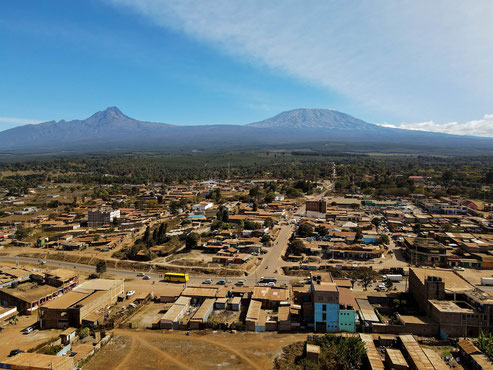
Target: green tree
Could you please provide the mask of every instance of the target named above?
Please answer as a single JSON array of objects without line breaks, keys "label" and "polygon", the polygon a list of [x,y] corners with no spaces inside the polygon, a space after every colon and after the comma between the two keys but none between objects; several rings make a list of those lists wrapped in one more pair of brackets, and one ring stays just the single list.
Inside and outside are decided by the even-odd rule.
[{"label": "green tree", "polygon": [[98,274],[102,274],[106,272],[107,270],[107,264],[105,260],[101,260],[97,263],[96,267],[96,271]]},{"label": "green tree", "polygon": [[294,240],[293,240],[288,243],[287,254],[290,255],[294,255],[299,256],[306,251],[305,245],[304,244],[302,240],[296,239]]},{"label": "green tree", "polygon": [[306,223],[302,223],[298,228],[297,232],[300,237],[308,237],[313,235],[313,228],[310,224]]},{"label": "green tree", "polygon": [[270,228],[274,227],[274,221],[271,217],[267,217],[264,221],[264,226]]},{"label": "green tree", "polygon": [[188,234],[185,240],[185,244],[187,249],[193,249],[197,247],[200,241],[200,235],[194,232],[192,232]]},{"label": "green tree", "polygon": [[328,230],[325,226],[321,225],[319,225],[315,228],[315,232],[316,232],[322,237],[328,234]]},{"label": "green tree", "polygon": [[361,277],[361,281],[363,289],[366,290],[371,285],[373,280],[373,276],[368,272],[364,272],[362,276]]},{"label": "green tree", "polygon": [[380,235],[377,241],[378,244],[383,244],[387,245],[390,244],[390,237],[386,234],[380,234]]},{"label": "green tree", "polygon": [[20,224],[19,226],[18,224],[15,234],[15,236],[17,240],[22,240],[25,238],[30,234],[31,230],[30,228],[26,228],[24,225]]}]

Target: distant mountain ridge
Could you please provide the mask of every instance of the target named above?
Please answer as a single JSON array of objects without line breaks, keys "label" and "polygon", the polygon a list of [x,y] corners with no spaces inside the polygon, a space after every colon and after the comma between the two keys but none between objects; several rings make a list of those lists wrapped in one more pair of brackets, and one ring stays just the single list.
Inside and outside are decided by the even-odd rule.
[{"label": "distant mountain ridge", "polygon": [[344,130],[367,129],[377,129],[378,126],[368,123],[344,113],[328,109],[315,109],[301,108],[283,112],[271,118],[258,122],[249,124],[248,126],[262,128],[281,128],[279,127],[298,129],[308,128],[325,129],[340,129]]},{"label": "distant mountain ridge", "polygon": [[451,148],[467,152],[470,148],[484,150],[493,153],[493,139],[467,137],[382,127],[334,110],[322,109],[297,109],[281,113],[271,118],[246,125],[207,125],[187,126],[141,121],[128,117],[116,107],[110,107],[93,115],[86,119],[67,121],[53,121],[16,127],[0,132],[0,154],[14,153],[19,154],[73,152],[90,153],[95,152],[148,151],[179,150],[183,152],[191,152],[195,150],[220,150],[227,147],[233,149],[252,148],[266,148],[276,145],[287,145],[309,143],[326,143],[329,149],[343,143],[346,150],[358,150],[362,143],[385,145],[393,145],[397,148],[426,146],[430,147]]}]

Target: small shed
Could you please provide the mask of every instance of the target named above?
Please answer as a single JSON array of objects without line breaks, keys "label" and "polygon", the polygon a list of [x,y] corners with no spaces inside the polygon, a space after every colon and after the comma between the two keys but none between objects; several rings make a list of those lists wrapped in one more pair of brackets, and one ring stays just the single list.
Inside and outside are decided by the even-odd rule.
[{"label": "small shed", "polygon": [[215,303],[215,308],[218,309],[226,309],[228,301],[228,298],[218,298]]},{"label": "small shed", "polygon": [[66,329],[61,333],[60,332],[59,336],[63,345],[67,345],[70,344],[75,337],[76,335],[76,329],[71,327],[70,327]]},{"label": "small shed", "polygon": [[318,363],[320,354],[320,346],[312,344],[311,344],[307,342],[306,345],[306,358],[309,362],[310,361]]},{"label": "small shed", "polygon": [[235,297],[234,296],[230,302],[230,306],[232,311],[240,311],[242,298],[239,296]]}]

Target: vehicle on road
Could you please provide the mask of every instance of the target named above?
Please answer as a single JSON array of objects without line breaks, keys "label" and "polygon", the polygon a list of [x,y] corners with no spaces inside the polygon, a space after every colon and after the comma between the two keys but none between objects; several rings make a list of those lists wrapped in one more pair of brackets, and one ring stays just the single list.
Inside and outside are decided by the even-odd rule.
[{"label": "vehicle on road", "polygon": [[212,282],[212,279],[207,279],[203,281],[202,284],[212,284],[213,280]]},{"label": "vehicle on road", "polygon": [[270,282],[277,283],[277,279],[272,277],[261,277],[260,280],[261,283],[268,283]]},{"label": "vehicle on road", "polygon": [[389,280],[393,282],[399,282],[403,280],[403,276],[400,274],[388,274],[384,276],[382,280],[385,281]]},{"label": "vehicle on road", "polygon": [[149,280],[152,278],[148,275],[145,275],[143,278],[143,280]]},{"label": "vehicle on road", "polygon": [[481,285],[485,285],[489,286],[493,285],[493,278],[491,277],[481,277]]},{"label": "vehicle on road", "polygon": [[456,266],[455,268],[454,266],[454,270],[459,271],[464,271],[464,268],[460,266]]},{"label": "vehicle on road", "polygon": [[167,282],[171,282],[186,283],[189,279],[189,275],[186,273],[165,273],[164,276],[163,280]]},{"label": "vehicle on road", "polygon": [[140,273],[137,273],[137,277],[142,277],[146,275],[142,272],[138,272]]},{"label": "vehicle on road", "polygon": [[33,332],[34,331],[33,327],[30,326],[26,328],[23,330],[24,335],[25,334],[29,334]]},{"label": "vehicle on road", "polygon": [[237,286],[244,286],[245,282],[244,280],[239,280],[241,281],[238,281],[234,284]]},{"label": "vehicle on road", "polygon": [[226,281],[222,279],[218,281],[215,283],[218,285],[225,285],[226,283]]},{"label": "vehicle on road", "polygon": [[382,291],[386,289],[386,285],[384,284],[380,284],[376,286],[375,289],[377,291]]}]

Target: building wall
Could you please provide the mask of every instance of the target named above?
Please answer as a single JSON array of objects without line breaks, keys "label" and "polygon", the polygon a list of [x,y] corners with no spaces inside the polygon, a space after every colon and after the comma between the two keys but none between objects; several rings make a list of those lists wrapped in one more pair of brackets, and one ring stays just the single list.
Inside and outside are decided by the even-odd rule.
[{"label": "building wall", "polygon": [[307,200],[306,203],[306,210],[307,212],[311,211],[312,212],[321,214],[325,214],[327,209],[327,204],[325,200],[319,200],[311,201]]},{"label": "building wall", "polygon": [[410,269],[409,276],[409,291],[412,296],[417,304],[421,312],[428,312],[428,299],[434,299],[441,300],[445,299],[445,284],[441,281],[425,281],[424,285],[414,272],[413,269]]},{"label": "building wall", "polygon": [[339,304],[318,303],[314,303],[314,319],[317,332],[318,331],[324,331],[323,329],[325,328],[325,332],[335,332],[339,330]]},{"label": "building wall", "polygon": [[356,323],[355,325],[356,318],[356,314],[354,310],[341,309],[340,311],[339,309],[339,331],[354,332],[356,331]]},{"label": "building wall", "polygon": [[117,301],[117,296],[121,294],[124,290],[124,285],[123,281],[119,281],[119,283],[96,298],[90,299],[86,302],[82,301],[83,306],[78,308],[55,309],[46,307],[41,307],[39,315],[42,328],[63,328],[71,326],[80,328],[82,319],[88,315],[104,307],[112,305]]}]

